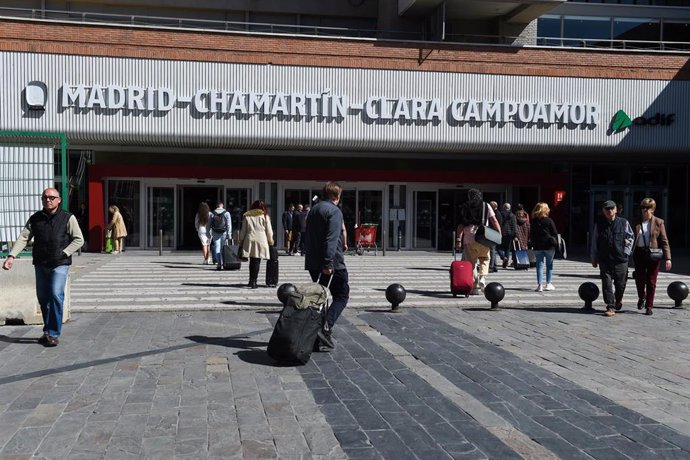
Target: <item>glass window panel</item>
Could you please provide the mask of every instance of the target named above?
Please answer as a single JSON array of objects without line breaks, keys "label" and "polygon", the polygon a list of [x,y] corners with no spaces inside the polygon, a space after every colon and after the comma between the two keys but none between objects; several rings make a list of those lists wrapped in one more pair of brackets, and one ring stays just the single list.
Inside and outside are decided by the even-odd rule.
[{"label": "glass window panel", "polygon": [[614,43],[616,47],[628,48],[632,49],[639,48],[660,48],[660,33],[661,29],[659,20],[634,18],[614,18],[613,23],[613,38],[619,42]]},{"label": "glass window panel", "polygon": [[127,246],[139,247],[141,243],[140,204],[140,182],[129,180],[110,180],[108,183],[108,195],[109,203],[105,205],[106,213],[110,205],[117,205],[123,217],[128,234],[125,240]]},{"label": "glass window panel", "polygon": [[[589,17],[565,16],[563,26],[563,37],[576,40],[564,40],[564,46],[600,46],[603,45],[596,40],[606,40],[610,39],[611,29],[610,18],[600,17]],[[607,42],[604,42],[604,46],[608,46]]]},{"label": "glass window panel", "polygon": [[434,249],[436,246],[436,192],[415,192],[414,204],[415,210],[415,219],[414,248],[421,249]]},{"label": "glass window panel", "polygon": [[[690,49],[690,22],[671,22],[665,21],[663,27],[663,33],[664,49],[671,50],[675,49],[678,50],[685,50]],[[669,42],[684,42],[682,43],[667,43]]]},{"label": "glass window panel", "polygon": [[561,20],[560,16],[543,16],[537,19],[537,27],[538,45],[557,46],[561,44],[560,38],[561,36]]},{"label": "glass window panel", "polygon": [[[405,248],[406,228],[405,224],[407,219],[406,206],[406,185],[389,185],[389,211],[395,213],[395,218],[389,219],[388,242],[388,247],[397,249],[398,247]],[[396,189],[398,192],[396,195]]]},{"label": "glass window panel", "polygon": [[377,246],[381,246],[381,231],[380,231],[382,212],[382,191],[360,191],[358,193],[358,223],[362,226],[376,226],[376,236],[375,241]]},{"label": "glass window panel", "polygon": [[[147,214],[149,221],[149,230],[148,247],[161,247],[170,248],[174,247],[175,242],[174,225],[174,187],[150,187],[149,189],[147,204]],[[162,231],[162,245],[161,242],[161,229]]]}]

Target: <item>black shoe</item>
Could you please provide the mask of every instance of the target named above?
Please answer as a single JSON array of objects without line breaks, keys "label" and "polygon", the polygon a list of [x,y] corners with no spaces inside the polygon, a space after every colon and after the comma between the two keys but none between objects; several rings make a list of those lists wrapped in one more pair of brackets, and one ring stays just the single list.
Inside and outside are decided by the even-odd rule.
[{"label": "black shoe", "polygon": [[638,299],[637,305],[637,309],[640,310],[643,308],[644,308],[645,303],[645,299]]},{"label": "black shoe", "polygon": [[616,302],[615,306],[615,310],[618,311],[620,311],[621,310],[623,305],[622,302]]},{"label": "black shoe", "polygon": [[54,347],[58,345],[59,343],[59,341],[57,337],[51,336],[46,336],[46,341],[45,346],[48,347]]},{"label": "black shoe", "polygon": [[220,271],[221,269],[222,271],[222,266],[221,264],[217,264],[216,270]]},{"label": "black shoe", "polygon": [[653,315],[653,312],[652,308],[646,308],[645,315],[649,316]]},{"label": "black shoe", "polygon": [[250,288],[252,289],[256,289],[258,288],[257,281],[253,280],[255,281],[250,281]]},{"label": "black shoe", "polygon": [[503,259],[502,266],[505,270],[506,269],[508,265],[508,261],[509,262],[507,258],[505,259]]},{"label": "black shoe", "polygon": [[335,344],[330,332],[331,331],[325,331],[322,329],[318,331],[317,335],[322,345],[328,348],[333,349],[335,346]]},{"label": "black shoe", "polygon": [[45,334],[37,340],[38,343],[44,345],[48,342],[48,336],[49,335]]},{"label": "black shoe", "polygon": [[489,269],[489,273],[494,273],[498,272],[497,268],[494,267]]}]

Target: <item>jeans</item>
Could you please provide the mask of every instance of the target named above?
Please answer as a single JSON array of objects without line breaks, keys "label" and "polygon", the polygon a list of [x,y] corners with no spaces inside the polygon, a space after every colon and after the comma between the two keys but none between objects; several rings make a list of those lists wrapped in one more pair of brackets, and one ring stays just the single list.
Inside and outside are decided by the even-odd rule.
[{"label": "jeans", "polygon": [[534,250],[536,261],[536,265],[537,281],[539,285],[542,285],[542,280],[544,265],[544,260],[546,263],[546,282],[547,284],[552,282],[553,263],[555,251],[553,248],[549,250]]},{"label": "jeans", "polygon": [[69,270],[69,265],[61,265],[53,268],[37,265],[35,266],[36,292],[41,309],[44,324],[43,331],[46,334],[55,337],[59,337],[61,333],[63,316],[64,294],[67,277]]},{"label": "jeans", "polygon": [[[602,290],[603,298],[607,308],[613,308],[617,304],[621,303],[624,293],[626,287],[628,271],[628,262],[613,265],[599,264],[601,280],[602,280]],[[613,286],[615,286],[615,294],[614,296]]]},{"label": "jeans", "polygon": [[[349,282],[347,269],[334,270],[329,289],[333,298],[330,306],[328,310],[326,320],[328,325],[328,329],[331,330],[340,315],[345,308],[349,299]],[[321,270],[310,270],[309,272],[311,277],[314,282],[318,281],[321,274]],[[328,285],[329,278],[323,274],[319,283],[324,286]]]},{"label": "jeans", "polygon": [[223,265],[224,260],[223,257],[223,247],[225,240],[225,233],[216,233],[212,232],[212,239],[211,244],[213,257],[217,264]]}]

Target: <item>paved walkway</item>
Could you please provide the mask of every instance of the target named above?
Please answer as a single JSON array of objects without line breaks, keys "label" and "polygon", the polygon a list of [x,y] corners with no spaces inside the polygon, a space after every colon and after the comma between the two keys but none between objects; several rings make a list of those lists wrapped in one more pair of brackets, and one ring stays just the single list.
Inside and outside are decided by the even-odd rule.
[{"label": "paved walkway", "polygon": [[[348,258],[353,290],[351,303],[336,327],[337,349],[331,353],[316,353],[308,366],[275,367],[264,351],[279,310],[274,289],[246,289],[247,272],[217,272],[198,263],[198,254],[153,255],[131,251],[119,257],[86,254],[76,259],[72,289],[73,320],[65,326],[59,348],[45,348],[35,343],[40,326],[3,326],[0,336],[0,458],[197,458],[498,458],[690,458],[690,369],[687,358],[690,310],[674,310],[664,291],[669,281],[689,277],[661,273],[655,315],[647,318],[635,309],[634,285],[630,282],[623,312],[612,318],[580,313],[576,289],[583,280],[596,281],[596,270],[581,262],[556,261],[555,292],[534,293],[534,272],[499,271],[491,280],[503,282],[507,292],[502,311],[488,311],[488,302],[480,297],[454,298],[448,294],[448,255],[395,253],[385,257],[369,255]],[[400,281],[409,291],[400,313],[390,313],[384,294],[386,285]],[[299,257],[281,257],[281,281],[306,282]]]}]

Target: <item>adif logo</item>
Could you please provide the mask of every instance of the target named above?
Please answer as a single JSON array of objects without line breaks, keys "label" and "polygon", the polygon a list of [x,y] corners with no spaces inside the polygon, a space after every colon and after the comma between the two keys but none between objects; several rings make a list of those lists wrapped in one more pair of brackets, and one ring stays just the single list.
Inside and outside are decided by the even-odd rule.
[{"label": "adif logo", "polygon": [[675,113],[667,114],[662,114],[658,112],[653,116],[649,117],[640,116],[633,119],[623,110],[618,110],[613,117],[610,124],[610,133],[618,133],[633,125],[638,126],[669,126],[675,122]]},{"label": "adif logo", "polygon": [[622,130],[632,125],[633,123],[627,113],[623,110],[618,110],[614,116],[611,122],[611,131],[617,132]]}]

